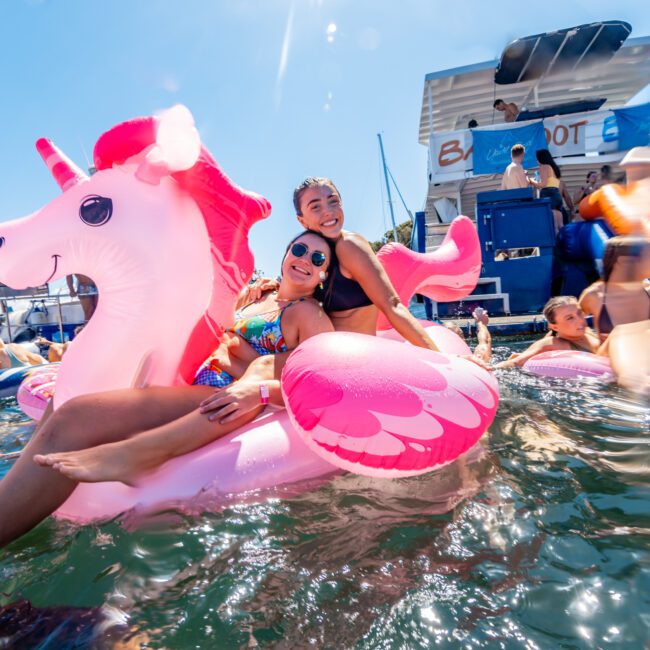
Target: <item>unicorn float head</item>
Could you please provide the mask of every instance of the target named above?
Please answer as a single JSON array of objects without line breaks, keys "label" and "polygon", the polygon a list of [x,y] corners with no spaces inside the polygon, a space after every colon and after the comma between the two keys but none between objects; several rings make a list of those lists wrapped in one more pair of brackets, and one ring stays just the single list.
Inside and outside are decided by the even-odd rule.
[{"label": "unicorn float head", "polygon": [[195,369],[214,347],[223,330],[230,324],[236,295],[253,272],[253,258],[248,246],[249,227],[270,213],[270,204],[261,196],[238,188],[222,171],[201,142],[189,110],[178,105],[158,117],[138,118],[118,125],[100,136],[93,153],[96,172],[89,178],[47,139],[38,140],[36,147],[63,193],[32,215],[0,224],[0,281],[18,289],[38,286],[76,272],[90,276],[98,286],[99,300],[96,314],[69,350],[60,369],[55,400],[56,406],[79,394],[140,385],[169,385],[190,383]]}]

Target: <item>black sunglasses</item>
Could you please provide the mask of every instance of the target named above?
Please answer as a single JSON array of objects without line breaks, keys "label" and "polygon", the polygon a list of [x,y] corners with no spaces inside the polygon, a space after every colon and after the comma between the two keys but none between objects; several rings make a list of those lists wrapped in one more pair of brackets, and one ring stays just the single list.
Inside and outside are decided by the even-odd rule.
[{"label": "black sunglasses", "polygon": [[[302,257],[309,251],[308,247],[304,244],[299,242],[295,242],[291,247],[290,251],[294,257],[298,258]],[[326,257],[324,253],[320,251],[314,251],[311,255],[311,261],[315,267],[321,267],[326,261]]]}]

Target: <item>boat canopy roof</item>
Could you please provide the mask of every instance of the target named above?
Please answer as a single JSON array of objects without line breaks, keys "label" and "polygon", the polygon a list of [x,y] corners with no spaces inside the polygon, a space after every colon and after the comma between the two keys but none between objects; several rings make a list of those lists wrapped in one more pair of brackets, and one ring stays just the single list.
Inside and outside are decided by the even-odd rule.
[{"label": "boat canopy roof", "polygon": [[608,21],[520,39],[506,46],[501,59],[430,73],[425,78],[418,142],[428,145],[430,131],[443,132],[466,128],[469,121],[474,118],[481,126],[503,123],[502,115],[493,108],[495,98],[516,103],[520,110],[532,110],[575,102],[604,99],[603,108],[621,107],[650,82],[650,37],[624,39],[632,28],[622,21]]},{"label": "boat canopy roof", "polygon": [[601,65],[610,60],[623,44],[631,32],[631,25],[617,20],[589,24],[531,36],[516,40],[507,45],[502,54],[495,72],[494,82],[501,85],[536,80],[552,74],[563,72],[572,72],[577,69],[597,64]]}]

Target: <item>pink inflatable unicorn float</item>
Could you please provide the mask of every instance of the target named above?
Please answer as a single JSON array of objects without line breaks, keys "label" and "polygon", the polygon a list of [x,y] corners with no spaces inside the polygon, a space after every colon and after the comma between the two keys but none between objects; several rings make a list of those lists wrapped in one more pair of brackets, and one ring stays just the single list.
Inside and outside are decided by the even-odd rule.
[{"label": "pink inflatable unicorn float", "polygon": [[[232,321],[235,298],[252,273],[254,260],[247,244],[250,227],[271,212],[267,199],[234,185],[203,146],[188,109],[178,105],[159,117],[138,118],[115,126],[100,137],[93,152],[97,172],[89,178],[48,140],[40,139],[36,147],[64,193],[38,211],[21,219],[0,224],[0,281],[16,288],[37,286],[72,273],[84,273],[97,283],[100,298],[94,317],[71,345],[60,366],[54,399],[55,408],[76,395],[132,386],[188,384]],[[320,334],[299,347],[289,358],[282,378],[287,411],[267,413],[233,434],[162,466],[134,487],[118,483],[81,484],[56,515],[80,522],[108,519],[126,511],[145,511],[172,506],[188,510],[208,508],[223,494],[237,494],[327,475],[339,467],[370,476],[397,477],[424,473],[448,463],[473,446],[491,423],[498,403],[498,386],[489,372],[453,354],[434,353],[400,342],[396,332],[386,331],[383,338],[346,333]],[[454,222],[442,247],[431,255],[419,255],[393,244],[379,256],[405,302],[416,290],[439,300],[465,297],[474,288],[480,271],[480,247],[473,224],[463,216]],[[447,329],[426,324],[445,352],[467,353],[467,346]]]}]

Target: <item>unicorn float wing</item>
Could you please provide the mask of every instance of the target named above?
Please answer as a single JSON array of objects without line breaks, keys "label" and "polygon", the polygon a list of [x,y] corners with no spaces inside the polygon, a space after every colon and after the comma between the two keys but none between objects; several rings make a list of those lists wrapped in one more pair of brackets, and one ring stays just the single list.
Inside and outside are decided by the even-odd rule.
[{"label": "unicorn float wing", "polygon": [[[141,118],[118,125],[100,137],[93,152],[97,173],[88,178],[49,142],[39,142],[39,149],[64,193],[33,215],[0,226],[0,280],[18,288],[34,286],[77,271],[95,279],[101,295],[95,315],[64,356],[56,384],[55,407],[76,395],[138,385],[190,384],[195,369],[215,347],[222,332],[232,321],[235,297],[254,269],[247,233],[254,222],[269,215],[270,205],[263,197],[235,186],[201,143],[188,110],[178,106],[160,118]],[[150,510],[170,505],[191,509],[216,507],[223,492],[238,493],[328,474],[339,466],[366,474],[390,476],[423,473],[452,459],[472,444],[490,424],[497,402],[496,385],[488,373],[464,361],[378,338],[349,334],[334,334],[315,338],[294,352],[285,369],[285,393],[292,412],[270,413],[229,436],[163,465],[136,488],[117,483],[81,484],[56,514],[80,522],[106,519],[130,509]],[[477,264],[469,235],[477,236],[467,219],[453,225],[445,245],[433,256],[415,257],[408,251],[384,252],[380,257],[402,296],[417,290],[441,299],[440,284],[453,296],[470,291]],[[314,382],[330,386],[325,403],[318,403],[318,395],[308,389],[311,365],[315,364]],[[342,370],[351,358],[359,360],[358,383],[355,393]],[[344,417],[357,424],[337,433],[333,420]],[[327,349],[342,366],[323,363]],[[407,268],[406,280],[400,285],[396,273]],[[302,429],[297,432],[289,418]]]}]

